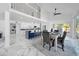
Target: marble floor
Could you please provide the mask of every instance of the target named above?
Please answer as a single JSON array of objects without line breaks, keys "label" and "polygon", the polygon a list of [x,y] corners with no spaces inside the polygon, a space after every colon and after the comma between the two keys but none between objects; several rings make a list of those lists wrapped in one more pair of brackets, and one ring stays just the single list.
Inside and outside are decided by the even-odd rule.
[{"label": "marble floor", "polygon": [[[44,56],[44,54],[42,53],[31,44],[30,45],[30,41],[28,39],[24,39],[24,37],[21,37],[18,42],[14,43],[16,44],[11,44],[10,47],[4,48],[6,47],[2,46],[0,48],[0,56]],[[13,36],[13,38],[14,38],[14,37]],[[4,42],[3,41],[3,43],[4,43]],[[1,45],[1,44],[0,43],[0,45]]]},{"label": "marble floor", "polygon": [[[18,37],[20,37],[19,40],[20,41],[18,41],[14,44],[10,45],[10,47],[4,48],[6,47],[1,46],[3,47],[0,47],[0,56],[75,56],[78,54],[76,52],[71,38],[67,37],[66,36],[65,43],[65,49],[64,47],[65,51],[63,53],[62,49],[58,48],[57,47],[57,51],[55,51],[55,47],[52,47],[50,51],[48,49],[48,45],[46,45],[43,49],[42,44],[41,37],[40,36],[33,39],[29,39],[31,40],[25,38],[25,34],[20,34],[22,35]],[[79,52],[78,48],[77,49]],[[13,38],[14,40],[14,37]]]},{"label": "marble floor", "polygon": [[[36,48],[45,55],[48,56],[76,56],[77,55],[75,50],[70,40],[72,40],[68,38],[70,37],[66,37],[65,42],[65,47],[64,50],[66,51],[62,51],[62,49],[58,48],[57,47],[57,51],[55,51],[55,47],[52,47],[50,51],[48,49],[48,45],[46,45],[43,49],[41,42],[40,38],[41,40],[40,36],[39,38],[37,38],[30,40],[33,46]],[[61,46],[59,45],[58,45],[59,47]],[[34,41],[34,42],[33,43],[33,41]]]},{"label": "marble floor", "polygon": [[4,46],[4,39],[0,39],[0,48]]},{"label": "marble floor", "polygon": [[[70,40],[72,44],[72,46],[73,46],[75,50],[77,55],[79,56],[79,39],[73,39],[71,40]],[[70,39],[70,38],[69,37],[69,39]]]},{"label": "marble floor", "polygon": [[21,45],[14,45],[8,48],[0,48],[0,56],[44,56],[44,54],[43,54],[35,48],[34,47],[30,45],[26,46],[24,46],[20,44]]}]

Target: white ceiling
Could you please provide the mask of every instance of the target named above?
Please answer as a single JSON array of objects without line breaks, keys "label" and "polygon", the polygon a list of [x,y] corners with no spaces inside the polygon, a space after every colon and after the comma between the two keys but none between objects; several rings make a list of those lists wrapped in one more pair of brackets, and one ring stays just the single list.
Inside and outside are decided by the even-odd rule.
[{"label": "white ceiling", "polygon": [[9,3],[0,3],[0,12],[3,12],[9,9]]},{"label": "white ceiling", "polygon": [[[50,21],[53,20],[70,20],[79,13],[79,3],[39,3],[38,5],[40,6],[42,10],[46,11],[48,15],[47,14],[46,18],[47,16]],[[57,12],[63,13],[60,15],[55,16],[53,15],[54,11],[55,7],[56,9],[57,7]]]},{"label": "white ceiling", "polygon": [[[67,22],[65,21],[71,22],[71,21],[73,18],[74,17],[79,14],[79,4],[77,3],[37,3],[37,5],[41,7],[41,10],[45,12],[44,13],[42,12],[42,16],[41,17],[45,19],[43,20],[48,20],[50,22],[58,22],[56,21],[61,22]],[[30,19],[29,21],[30,18],[27,18],[26,20],[26,17],[22,17],[21,15],[16,15],[18,14],[10,13],[12,14],[11,19],[14,19],[12,18],[17,19],[21,21],[25,21],[24,20],[28,22],[30,22]],[[55,16],[53,15],[55,7],[56,9],[57,7],[57,12],[61,12],[63,14]],[[33,22],[37,22],[39,21],[35,21],[33,20]],[[22,9],[25,7],[21,8]],[[27,7],[26,9],[28,9]],[[15,17],[13,17],[14,15]],[[31,3],[31,5],[32,5],[32,4]],[[25,6],[26,6],[26,5],[25,4]],[[25,11],[26,11],[26,10],[25,9]],[[16,17],[16,16],[17,16],[18,17]],[[31,20],[32,20],[32,19],[31,19]]]},{"label": "white ceiling", "polygon": [[9,3],[0,3],[0,20],[3,20],[4,18],[4,12],[7,10],[9,10]]}]

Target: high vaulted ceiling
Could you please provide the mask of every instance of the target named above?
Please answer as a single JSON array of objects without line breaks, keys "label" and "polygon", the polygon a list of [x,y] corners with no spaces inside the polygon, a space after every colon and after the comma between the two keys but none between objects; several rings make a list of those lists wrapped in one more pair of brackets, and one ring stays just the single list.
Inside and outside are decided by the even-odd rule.
[{"label": "high vaulted ceiling", "polygon": [[[71,22],[73,18],[74,19],[74,17],[76,17],[77,15],[79,15],[79,3],[31,3],[31,6],[32,4],[40,6],[41,9],[41,18],[50,22],[57,23],[58,22],[58,23],[61,23],[61,22]],[[16,8],[20,10],[22,9],[22,11],[24,11],[25,14],[26,10],[28,10],[28,8],[26,8],[27,4],[23,4],[24,7],[22,7],[22,5],[20,4],[20,7]],[[53,13],[56,11],[54,9],[57,8],[57,12],[63,13],[61,15],[56,15],[55,17]],[[21,17],[22,20],[22,17],[21,16],[17,17],[15,16],[15,18],[19,19]],[[30,12],[34,10],[29,10]],[[26,18],[23,18],[24,19],[27,21]],[[29,21],[31,21],[28,19]],[[12,13],[12,14],[14,14]],[[20,9],[19,8],[20,8]],[[16,15],[16,14],[15,14]],[[13,19],[13,18],[12,18]]]},{"label": "high vaulted ceiling", "polygon": [[0,20],[3,20],[4,18],[4,12],[8,10],[9,10],[9,3],[0,3]]},{"label": "high vaulted ceiling", "polygon": [[[68,20],[68,21],[72,19],[74,19],[72,18],[79,14],[79,3],[39,3],[38,5],[40,6],[42,10],[46,11],[46,12],[48,15],[47,16],[50,21],[53,20]],[[57,12],[63,13],[60,15],[55,16],[52,14],[56,11],[53,9],[57,8]]]}]

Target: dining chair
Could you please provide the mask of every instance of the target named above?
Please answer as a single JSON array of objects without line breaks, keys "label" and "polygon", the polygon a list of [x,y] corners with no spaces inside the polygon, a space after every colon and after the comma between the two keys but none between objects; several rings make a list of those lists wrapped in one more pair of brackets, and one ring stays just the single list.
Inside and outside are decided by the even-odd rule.
[{"label": "dining chair", "polygon": [[57,43],[61,45],[62,47],[63,52],[64,50],[64,41],[67,33],[68,32],[64,31],[62,37],[58,37],[57,39]]},{"label": "dining chair", "polygon": [[50,45],[49,46],[49,52],[52,46],[51,43],[52,45],[52,40],[50,38],[49,32],[45,31],[44,30],[42,34],[43,38],[43,48],[45,45],[46,44]]}]

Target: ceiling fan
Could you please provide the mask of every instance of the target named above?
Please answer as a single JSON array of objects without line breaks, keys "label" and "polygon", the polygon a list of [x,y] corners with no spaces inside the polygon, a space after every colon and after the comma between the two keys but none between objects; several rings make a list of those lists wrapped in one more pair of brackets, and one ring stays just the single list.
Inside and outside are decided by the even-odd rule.
[{"label": "ceiling fan", "polygon": [[56,8],[55,7],[54,11],[55,9],[54,16],[56,15],[60,15],[62,13],[58,13]]}]

